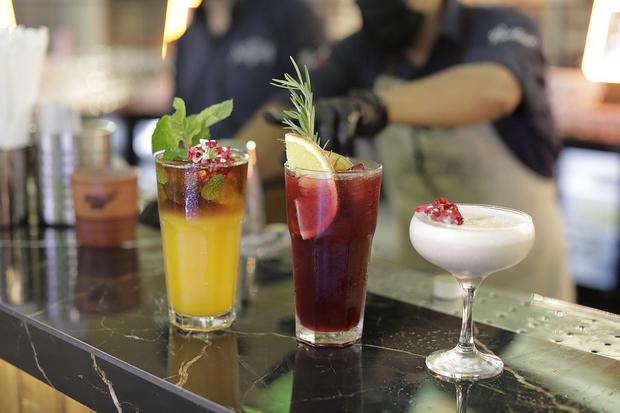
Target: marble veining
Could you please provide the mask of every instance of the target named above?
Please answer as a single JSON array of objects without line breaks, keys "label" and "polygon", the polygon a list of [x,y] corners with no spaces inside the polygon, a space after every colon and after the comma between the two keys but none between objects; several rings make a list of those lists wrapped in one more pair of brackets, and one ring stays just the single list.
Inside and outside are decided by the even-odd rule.
[{"label": "marble veining", "polygon": [[392,348],[387,347],[383,346],[368,344],[362,344],[363,347],[374,348],[375,348],[387,351],[392,351],[405,354],[416,357],[425,358],[426,356],[427,355],[418,354],[408,351],[400,349]]},{"label": "marble veining", "polygon": [[[102,316],[101,319],[100,324],[102,328],[101,331],[106,331],[113,335],[118,335],[129,339],[150,342],[159,342],[164,332],[158,332],[151,328],[142,329],[130,329],[128,333],[123,332],[117,328],[112,328],[105,325],[106,316]],[[138,331],[142,333],[153,332],[155,333],[155,337],[151,337],[141,336],[137,335]],[[96,330],[91,329],[89,330],[83,330],[85,331],[89,331],[91,332]]]},{"label": "marble veining", "polygon": [[255,376],[255,379],[247,390],[246,390],[241,399],[243,401],[245,401],[249,394],[254,391],[257,386],[265,386],[269,385],[264,380],[272,374],[273,374],[273,370],[267,372],[260,376],[252,369],[247,367],[247,363],[243,366],[252,372],[251,373]]},{"label": "marble veining", "polygon": [[[504,371],[509,373],[521,384],[525,387],[541,394],[550,400],[554,410],[572,413],[579,413],[579,410],[574,407],[565,405],[557,401],[555,395],[540,385],[531,382],[513,368],[505,366]],[[487,352],[491,352],[491,349],[483,343],[478,340],[475,340],[477,347],[481,350]]]},{"label": "marble veining", "polygon": [[188,371],[190,367],[204,356],[208,346],[211,344],[207,342],[203,347],[200,354],[199,354],[190,360],[182,362],[180,367],[178,371],[179,380],[175,384],[180,387],[184,386],[188,379],[189,375]]},{"label": "marble veining", "polygon": [[120,403],[118,398],[114,389],[113,383],[108,379],[106,373],[99,367],[97,363],[96,356],[91,353],[92,364],[95,371],[108,388],[109,394],[112,399],[113,403],[116,408],[118,413],[124,413]]},{"label": "marble veining", "polygon": [[22,325],[26,333],[33,355],[36,366],[38,370],[42,375],[47,383],[50,387],[55,388],[55,387],[51,381],[42,367],[40,363],[36,349],[27,323],[23,322],[22,321]]},{"label": "marble veining", "polygon": [[[521,334],[488,324],[476,324],[478,347],[502,356],[507,366],[503,374],[492,380],[469,384],[445,383],[431,376],[425,368],[424,357],[434,350],[455,346],[461,319],[451,315],[456,309],[437,310],[435,302],[420,295],[415,303],[401,301],[397,290],[415,290],[418,280],[381,263],[371,267],[373,289],[392,296],[368,294],[363,342],[345,349],[316,349],[299,344],[295,341],[291,275],[286,261],[257,260],[251,274],[241,273],[241,295],[249,298],[238,303],[238,320],[231,329],[213,335],[182,334],[169,327],[159,234],[141,227],[139,241],[116,249],[95,249],[78,246],[71,230],[46,230],[39,240],[33,234],[0,232],[0,327],[8,332],[0,344],[0,356],[99,412],[244,412],[248,413],[383,412],[444,411],[509,412],[616,412],[620,402],[620,361],[566,346],[533,334]],[[527,323],[548,323],[547,317],[566,317],[574,308],[558,308],[557,302],[543,312],[533,304],[524,305],[508,303],[498,319],[511,320],[518,315]],[[600,352],[614,353],[620,346],[620,324],[608,317],[600,318],[594,313],[583,324],[583,332],[604,331]],[[493,292],[481,297],[499,304],[505,295]],[[383,283],[376,277],[384,273]]]},{"label": "marble veining", "polygon": [[514,369],[509,367],[505,367],[504,370],[509,373],[513,375],[518,382],[524,386],[537,392],[548,398],[552,404],[552,408],[557,411],[561,411],[573,413],[579,413],[579,409],[574,407],[565,405],[556,401],[556,396],[543,387],[530,382],[524,377],[520,374]]}]

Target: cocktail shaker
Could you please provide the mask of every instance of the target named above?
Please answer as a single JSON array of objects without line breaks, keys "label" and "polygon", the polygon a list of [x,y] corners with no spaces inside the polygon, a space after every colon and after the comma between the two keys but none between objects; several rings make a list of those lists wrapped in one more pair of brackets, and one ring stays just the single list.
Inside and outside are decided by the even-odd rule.
[{"label": "cocktail shaker", "polygon": [[28,176],[29,147],[18,148],[5,150],[0,150],[0,227],[9,227],[14,226],[26,221],[28,212],[27,180]]},{"label": "cocktail shaker", "polygon": [[112,122],[98,119],[93,119],[80,122],[79,116],[70,109],[53,107],[41,108],[39,119],[39,126],[37,134],[38,164],[38,191],[40,216],[44,223],[50,225],[75,225],[75,219],[71,191],[71,173],[80,166],[97,167],[104,167],[110,165],[110,137],[116,127]]}]

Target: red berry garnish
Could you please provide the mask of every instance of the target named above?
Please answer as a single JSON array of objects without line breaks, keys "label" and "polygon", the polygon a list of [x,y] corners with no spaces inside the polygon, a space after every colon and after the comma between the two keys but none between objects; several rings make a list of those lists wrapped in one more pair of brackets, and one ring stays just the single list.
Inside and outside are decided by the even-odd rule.
[{"label": "red berry garnish", "polygon": [[429,216],[433,220],[437,222],[441,222],[454,225],[462,225],[464,220],[456,204],[455,203],[451,203],[444,197],[436,198],[432,203],[421,205],[415,208],[415,212],[423,213]]}]

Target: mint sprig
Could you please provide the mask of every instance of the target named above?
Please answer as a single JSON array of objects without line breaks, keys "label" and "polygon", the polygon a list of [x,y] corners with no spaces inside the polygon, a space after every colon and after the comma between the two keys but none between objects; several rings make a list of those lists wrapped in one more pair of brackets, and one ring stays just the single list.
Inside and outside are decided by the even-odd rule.
[{"label": "mint sprig", "polygon": [[210,201],[217,201],[222,191],[225,178],[223,174],[216,174],[210,178],[206,185],[204,185],[201,191],[201,195],[205,200]]},{"label": "mint sprig", "polygon": [[210,139],[210,127],[219,122],[229,117],[233,109],[233,101],[229,100],[210,106],[205,109],[198,114],[186,115],[186,105],[182,98],[175,97],[173,101],[173,107],[176,111],[171,115],[164,115],[158,121],[154,132],[152,136],[152,152],[155,153],[164,150],[163,158],[166,160],[187,160],[189,147],[198,144],[201,139]]}]

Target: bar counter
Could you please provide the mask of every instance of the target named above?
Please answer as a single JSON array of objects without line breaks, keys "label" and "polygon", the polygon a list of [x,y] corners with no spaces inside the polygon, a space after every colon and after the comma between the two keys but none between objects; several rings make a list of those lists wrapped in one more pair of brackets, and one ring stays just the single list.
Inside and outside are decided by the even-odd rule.
[{"label": "bar counter", "polygon": [[460,302],[432,299],[430,278],[397,266],[376,256],[370,266],[363,343],[344,349],[316,349],[297,344],[294,338],[293,298],[290,265],[286,259],[243,258],[237,321],[229,331],[205,336],[186,336],[169,328],[159,232],[140,227],[138,242],[115,249],[95,249],[78,246],[72,230],[28,229],[0,232],[0,358],[97,412],[451,412],[455,411],[498,412],[617,412],[620,405],[620,316],[545,298],[482,287],[474,307],[478,344],[501,356],[507,367],[498,378],[471,384],[455,384],[437,380],[425,369],[424,356],[435,350],[456,345],[460,326]]}]

